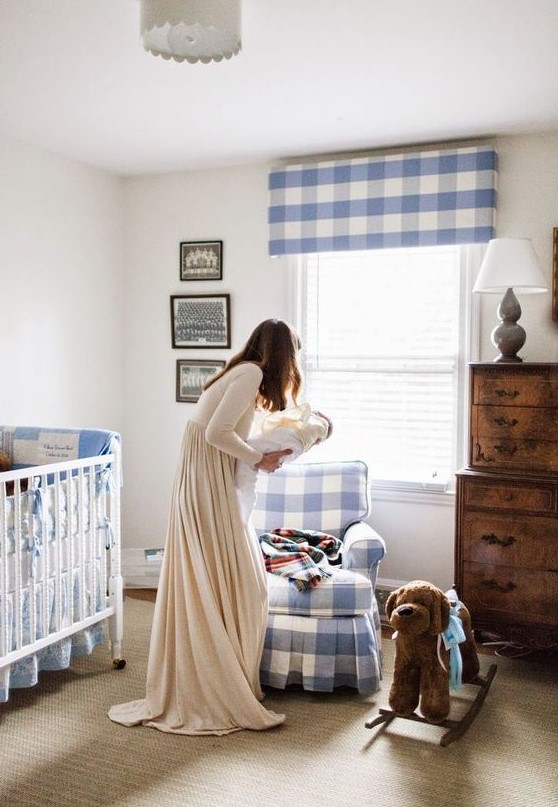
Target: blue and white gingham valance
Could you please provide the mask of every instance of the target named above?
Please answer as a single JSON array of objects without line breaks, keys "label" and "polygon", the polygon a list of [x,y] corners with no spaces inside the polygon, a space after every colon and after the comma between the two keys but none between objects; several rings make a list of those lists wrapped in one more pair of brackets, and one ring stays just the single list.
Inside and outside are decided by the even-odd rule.
[{"label": "blue and white gingham valance", "polygon": [[273,256],[333,251],[488,242],[495,234],[497,154],[490,147],[464,147],[380,156],[369,156],[331,161],[290,165],[272,170],[269,177],[270,204],[269,211],[269,254]]}]

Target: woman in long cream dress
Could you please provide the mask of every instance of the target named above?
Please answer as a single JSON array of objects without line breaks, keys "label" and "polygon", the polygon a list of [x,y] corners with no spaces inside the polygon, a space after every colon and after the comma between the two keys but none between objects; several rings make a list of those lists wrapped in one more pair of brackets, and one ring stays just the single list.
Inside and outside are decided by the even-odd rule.
[{"label": "woman in long cream dress", "polygon": [[279,320],[265,320],[255,329],[244,348],[207,384],[187,424],[173,490],[165,549],[154,613],[144,699],[111,707],[108,717],[126,726],[141,724],[167,732],[191,735],[224,734],[242,729],[264,730],[282,724],[285,716],[265,710],[258,676],[267,619],[267,590],[263,560],[256,537],[243,520],[235,487],[235,465],[238,459],[269,473],[275,471],[289,450],[278,450],[263,454],[246,442],[257,406],[270,412],[285,409],[288,395],[294,402],[302,384],[298,364],[299,338],[289,325]]}]

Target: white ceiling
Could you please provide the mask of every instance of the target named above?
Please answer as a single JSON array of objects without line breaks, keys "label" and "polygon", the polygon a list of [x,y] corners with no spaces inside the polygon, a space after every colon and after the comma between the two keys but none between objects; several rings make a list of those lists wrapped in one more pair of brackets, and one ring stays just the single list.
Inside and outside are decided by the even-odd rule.
[{"label": "white ceiling", "polygon": [[145,53],[139,40],[139,0],[0,0],[0,134],[35,144],[56,153],[124,175],[221,166],[297,156],[558,129],[558,0],[243,0],[243,51],[231,60],[207,65],[169,62]]}]

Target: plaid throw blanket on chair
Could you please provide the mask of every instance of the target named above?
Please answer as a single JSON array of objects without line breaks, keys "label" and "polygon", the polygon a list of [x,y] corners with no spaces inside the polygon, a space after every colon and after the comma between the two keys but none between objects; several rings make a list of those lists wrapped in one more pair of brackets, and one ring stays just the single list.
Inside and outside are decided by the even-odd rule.
[{"label": "plaid throw blanket on chair", "polygon": [[278,528],[271,532],[263,533],[259,539],[267,571],[287,578],[298,590],[305,590],[316,586],[322,578],[331,576],[327,558],[335,559],[338,555],[343,543],[333,536],[319,531]]}]

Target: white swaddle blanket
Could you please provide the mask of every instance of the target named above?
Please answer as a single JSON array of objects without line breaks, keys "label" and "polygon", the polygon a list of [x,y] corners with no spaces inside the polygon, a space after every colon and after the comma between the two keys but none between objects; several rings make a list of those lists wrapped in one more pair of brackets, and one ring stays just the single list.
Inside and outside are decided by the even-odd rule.
[{"label": "white swaddle blanket", "polygon": [[[263,453],[291,448],[292,453],[284,457],[283,462],[291,462],[318,442],[327,438],[330,426],[327,419],[311,410],[310,405],[306,403],[295,407],[268,415],[261,421],[260,432],[246,440],[249,444]],[[246,520],[249,518],[256,500],[255,487],[258,469],[239,460],[236,465],[235,482],[239,501]]]}]

